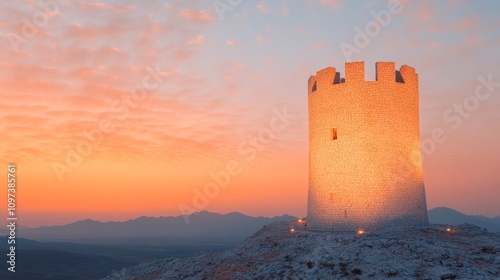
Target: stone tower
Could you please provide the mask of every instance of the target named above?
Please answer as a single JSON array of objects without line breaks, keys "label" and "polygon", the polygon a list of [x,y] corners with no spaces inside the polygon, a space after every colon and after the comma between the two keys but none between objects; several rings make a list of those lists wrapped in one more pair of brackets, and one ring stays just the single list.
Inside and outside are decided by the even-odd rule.
[{"label": "stone tower", "polygon": [[344,231],[375,230],[390,226],[418,226],[428,224],[428,220],[419,141],[419,99],[418,76],[414,68],[404,65],[396,72],[394,62],[376,62],[376,81],[366,81],[364,75],[364,62],[345,63],[345,79],[332,67],[325,68],[309,78],[308,86],[309,134],[309,164],[308,229],[315,230]]}]

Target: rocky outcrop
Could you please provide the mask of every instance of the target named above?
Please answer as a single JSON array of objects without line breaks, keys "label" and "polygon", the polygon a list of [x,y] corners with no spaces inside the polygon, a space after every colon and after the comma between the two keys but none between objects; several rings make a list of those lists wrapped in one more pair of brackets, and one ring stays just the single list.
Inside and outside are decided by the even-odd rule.
[{"label": "rocky outcrop", "polygon": [[302,225],[295,222],[276,222],[265,227],[249,238],[233,248],[223,252],[212,254],[200,254],[193,257],[164,259],[151,263],[124,269],[105,278],[106,280],[123,279],[264,279],[441,279],[500,279],[500,235],[488,232],[478,227],[466,224],[450,228],[434,225],[429,227],[392,229],[383,232],[356,234],[344,234],[321,232],[311,232],[304,230]]}]

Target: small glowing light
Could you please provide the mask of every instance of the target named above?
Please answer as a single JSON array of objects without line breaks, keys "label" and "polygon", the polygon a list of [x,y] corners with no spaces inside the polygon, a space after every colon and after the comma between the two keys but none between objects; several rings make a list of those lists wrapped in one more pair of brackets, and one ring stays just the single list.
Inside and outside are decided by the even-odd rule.
[{"label": "small glowing light", "polygon": [[293,228],[289,230],[291,231],[289,232],[294,233],[295,231],[295,229]]},{"label": "small glowing light", "polygon": [[446,228],[446,232],[452,232],[452,229],[450,228]]},{"label": "small glowing light", "polygon": [[361,235],[365,233],[365,231],[363,230],[358,230],[357,234],[358,232],[358,235]]},{"label": "small glowing light", "polygon": [[304,221],[302,219],[298,219],[298,223],[302,223]]}]

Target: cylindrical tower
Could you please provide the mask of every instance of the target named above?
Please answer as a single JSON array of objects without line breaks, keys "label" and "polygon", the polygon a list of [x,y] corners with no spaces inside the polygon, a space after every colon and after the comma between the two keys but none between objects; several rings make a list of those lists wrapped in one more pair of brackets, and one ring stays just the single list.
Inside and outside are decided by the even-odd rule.
[{"label": "cylindrical tower", "polygon": [[389,226],[415,226],[428,224],[427,211],[423,178],[419,139],[419,101],[418,76],[413,68],[405,65],[396,71],[394,62],[377,62],[376,67],[376,81],[364,81],[364,62],[345,63],[345,79],[341,79],[335,68],[325,68],[309,78],[308,87],[309,133],[309,173],[308,218],[307,227],[312,230],[350,231],[378,229]]}]

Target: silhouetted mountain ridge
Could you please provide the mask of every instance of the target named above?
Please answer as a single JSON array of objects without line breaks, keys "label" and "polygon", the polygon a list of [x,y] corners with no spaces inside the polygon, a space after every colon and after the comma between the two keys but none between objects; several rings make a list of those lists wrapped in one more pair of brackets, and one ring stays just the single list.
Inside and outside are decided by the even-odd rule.
[{"label": "silhouetted mountain ridge", "polygon": [[429,221],[434,224],[438,224],[457,225],[466,223],[475,225],[486,229],[491,232],[500,232],[500,216],[492,218],[480,215],[467,215],[453,209],[445,207],[438,207],[432,209],[428,211]]},{"label": "silhouetted mountain ridge", "polygon": [[277,221],[292,220],[297,218],[288,215],[284,215],[271,218],[265,217],[253,217],[237,212],[233,212],[226,214],[213,213],[206,211],[192,213],[187,219],[183,216],[151,217],[143,216],[130,220],[122,222],[111,221],[107,222],[103,222],[87,219],[64,225],[58,226],[45,226],[37,228],[24,229],[19,231],[19,235],[23,237],[38,240],[64,240],[87,239],[104,239],[154,237],[169,238],[194,238],[206,236],[213,240],[218,238],[239,240],[249,236],[267,224]]},{"label": "silhouetted mountain ridge", "polygon": [[[148,237],[189,239],[206,237],[212,240],[222,239],[241,240],[249,236],[267,224],[278,221],[292,220],[296,218],[288,215],[277,216],[272,218],[259,216],[253,217],[237,212],[232,212],[224,214],[202,211],[190,215],[187,224],[184,216],[168,216],[154,217],[142,216],[131,220],[120,222],[116,221],[102,222],[90,219],[86,219],[59,226],[45,226],[37,228],[29,228],[19,229],[19,236],[36,240],[53,240],[100,239],[120,239]],[[479,226],[493,232],[500,232],[500,216],[492,218],[478,215],[467,215],[452,209],[444,207],[438,207],[428,211],[430,223],[456,225],[467,223]]]}]

